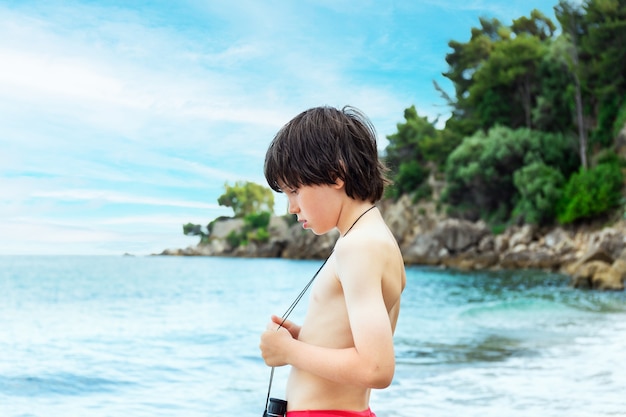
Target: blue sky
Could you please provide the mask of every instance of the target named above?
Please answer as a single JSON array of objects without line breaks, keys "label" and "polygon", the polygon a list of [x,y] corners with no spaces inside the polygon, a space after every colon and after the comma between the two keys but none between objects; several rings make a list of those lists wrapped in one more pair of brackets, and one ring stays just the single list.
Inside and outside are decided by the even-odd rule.
[{"label": "blue sky", "polygon": [[[507,24],[537,8],[554,20],[553,3],[542,0],[451,0],[359,1],[328,0],[134,1],[0,1],[0,250],[0,254],[149,254],[197,244],[197,238],[182,235],[182,225],[188,222],[203,224],[233,211],[216,204],[226,182],[252,181],[265,185],[262,168],[266,147],[279,127],[304,109],[320,105],[355,105],[372,118],[383,149],[386,136],[394,133],[406,107],[415,105],[420,115],[445,120],[448,110],[432,85],[434,79],[452,94],[451,85],[442,77],[449,40],[467,41],[480,16],[494,17]],[[277,196],[276,211],[283,215],[287,204]]]}]

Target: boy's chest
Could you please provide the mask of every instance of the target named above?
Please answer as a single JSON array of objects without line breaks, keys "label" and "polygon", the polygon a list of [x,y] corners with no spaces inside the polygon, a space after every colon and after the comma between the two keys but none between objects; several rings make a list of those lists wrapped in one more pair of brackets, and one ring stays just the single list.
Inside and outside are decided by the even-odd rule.
[{"label": "boy's chest", "polygon": [[343,289],[339,280],[336,276],[333,268],[325,268],[320,273],[313,285],[312,285],[308,310],[309,315],[324,321],[324,317],[329,316],[336,318],[346,314],[346,306]]},{"label": "boy's chest", "polygon": [[332,272],[327,269],[321,272],[312,286],[311,291],[307,314],[300,335],[301,340],[320,345],[337,347],[337,343],[341,346],[351,343],[347,310],[342,287],[339,281]]}]

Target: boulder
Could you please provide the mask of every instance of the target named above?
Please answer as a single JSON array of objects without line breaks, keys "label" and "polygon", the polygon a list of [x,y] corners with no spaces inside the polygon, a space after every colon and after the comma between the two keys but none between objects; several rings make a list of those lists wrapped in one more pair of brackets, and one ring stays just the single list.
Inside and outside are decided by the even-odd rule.
[{"label": "boulder", "polygon": [[509,247],[509,240],[510,236],[506,233],[495,236],[494,241],[494,250],[499,253],[504,253]]},{"label": "boulder", "polygon": [[591,285],[593,289],[602,290],[624,290],[624,286],[623,282],[622,275],[617,269],[610,268],[597,271],[593,276],[591,280]]},{"label": "boulder", "polygon": [[436,204],[432,202],[422,202],[415,204],[408,195],[404,195],[396,201],[386,200],[379,203],[378,206],[386,223],[397,241],[401,249],[403,249],[410,245],[419,235],[433,231],[443,216],[438,213]]},{"label": "boulder", "polygon": [[412,220],[411,222],[412,212],[410,209],[410,201],[408,196],[404,195],[396,202],[392,204],[392,201],[383,202],[381,210],[384,218],[393,235],[401,246],[403,245],[405,239],[412,234]]},{"label": "boulder", "polygon": [[517,245],[518,250],[511,250],[500,256],[500,267],[506,269],[533,269],[556,270],[560,267],[560,259],[547,249],[541,248],[532,250],[524,245]]},{"label": "boulder", "polygon": [[607,253],[603,250],[599,248],[595,248],[586,252],[583,256],[579,258],[574,262],[569,264],[564,268],[564,272],[570,275],[576,275],[581,267],[583,265],[598,261],[609,265],[613,263],[614,258]]},{"label": "boulder", "polygon": [[481,239],[478,244],[478,252],[480,253],[493,252],[495,248],[495,239],[493,235],[492,234],[488,234],[482,238]]},{"label": "boulder", "polygon": [[534,230],[535,232],[535,227],[531,225],[525,225],[516,231],[515,231],[509,240],[509,246],[514,247],[521,244],[526,245],[530,244],[533,240]]},{"label": "boulder", "polygon": [[224,239],[233,231],[239,231],[243,227],[244,223],[243,219],[237,218],[228,218],[220,221],[216,221],[213,225],[210,236],[211,239]]},{"label": "boulder", "polygon": [[620,258],[615,261],[611,266],[611,268],[621,274],[622,280],[623,282],[626,276],[626,259],[620,257]]},{"label": "boulder", "polygon": [[230,246],[226,241],[222,240],[213,240],[206,244],[200,244],[195,248],[198,256],[213,256],[217,255],[222,254],[231,250]]},{"label": "boulder", "polygon": [[413,244],[403,249],[402,254],[406,264],[431,265],[440,265],[441,259],[447,257],[449,254],[448,250],[444,248],[440,241],[433,236],[433,233],[426,233],[424,234],[418,235]]},{"label": "boulder", "polygon": [[590,251],[604,252],[614,259],[617,259],[626,247],[625,235],[620,231],[614,228],[606,228],[591,234],[589,245]]},{"label": "boulder", "polygon": [[611,268],[611,264],[600,260],[593,260],[586,263],[579,263],[575,269],[571,274],[572,278],[571,283],[574,288],[594,288],[593,283],[593,277],[598,273],[603,273],[607,271]]},{"label": "boulder", "polygon": [[477,253],[474,259],[474,263],[471,269],[477,270],[481,270],[491,268],[499,267],[500,256],[496,251],[490,250],[492,251],[486,251]]},{"label": "boulder", "polygon": [[451,253],[456,253],[464,251],[473,246],[478,246],[481,239],[490,233],[484,222],[472,222],[464,220],[454,219],[446,219],[438,224],[433,233],[433,237],[445,248]]},{"label": "boulder", "polygon": [[183,256],[183,250],[179,248],[175,249],[170,248],[163,250],[160,255],[167,256]]},{"label": "boulder", "polygon": [[255,258],[275,258],[280,257],[284,249],[285,245],[284,241],[270,241],[264,243],[254,242],[250,242],[246,245],[237,247],[232,254],[232,256]]},{"label": "boulder", "polygon": [[560,227],[557,227],[546,234],[542,239],[543,245],[552,250],[556,254],[561,255],[575,250],[575,244],[570,234]]},{"label": "boulder", "polygon": [[600,290],[624,290],[624,281],[626,277],[626,260],[620,257],[611,265],[609,270],[596,272],[592,279],[592,288]]},{"label": "boulder", "polygon": [[441,263],[447,267],[466,271],[487,269],[495,266],[498,264],[499,258],[498,254],[492,251],[488,252],[478,252],[475,248],[458,254],[447,256],[442,258]]}]

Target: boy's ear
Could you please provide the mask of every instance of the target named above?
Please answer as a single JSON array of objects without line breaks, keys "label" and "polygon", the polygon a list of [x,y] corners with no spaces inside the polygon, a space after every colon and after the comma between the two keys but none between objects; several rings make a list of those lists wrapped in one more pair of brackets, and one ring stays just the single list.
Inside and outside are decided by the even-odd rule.
[{"label": "boy's ear", "polygon": [[339,190],[340,189],[345,186],[345,180],[341,179],[339,175],[345,175],[346,171],[346,168],[343,160],[339,160],[339,164],[341,168],[340,172],[337,174],[339,174],[335,181],[335,188]]}]

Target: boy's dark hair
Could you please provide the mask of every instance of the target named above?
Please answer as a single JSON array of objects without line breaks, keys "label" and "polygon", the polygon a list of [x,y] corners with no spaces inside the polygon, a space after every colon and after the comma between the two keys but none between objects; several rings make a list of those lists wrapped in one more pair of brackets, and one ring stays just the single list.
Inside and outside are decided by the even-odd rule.
[{"label": "boy's dark hair", "polygon": [[301,113],[280,129],[272,141],[266,154],[264,172],[269,185],[275,192],[282,192],[281,186],[295,189],[303,185],[333,185],[338,178],[344,181],[346,194],[351,198],[374,202],[381,198],[387,181],[385,177],[386,169],[378,157],[375,129],[367,117],[357,109],[347,106],[339,110],[332,107],[325,106],[310,109]]}]

